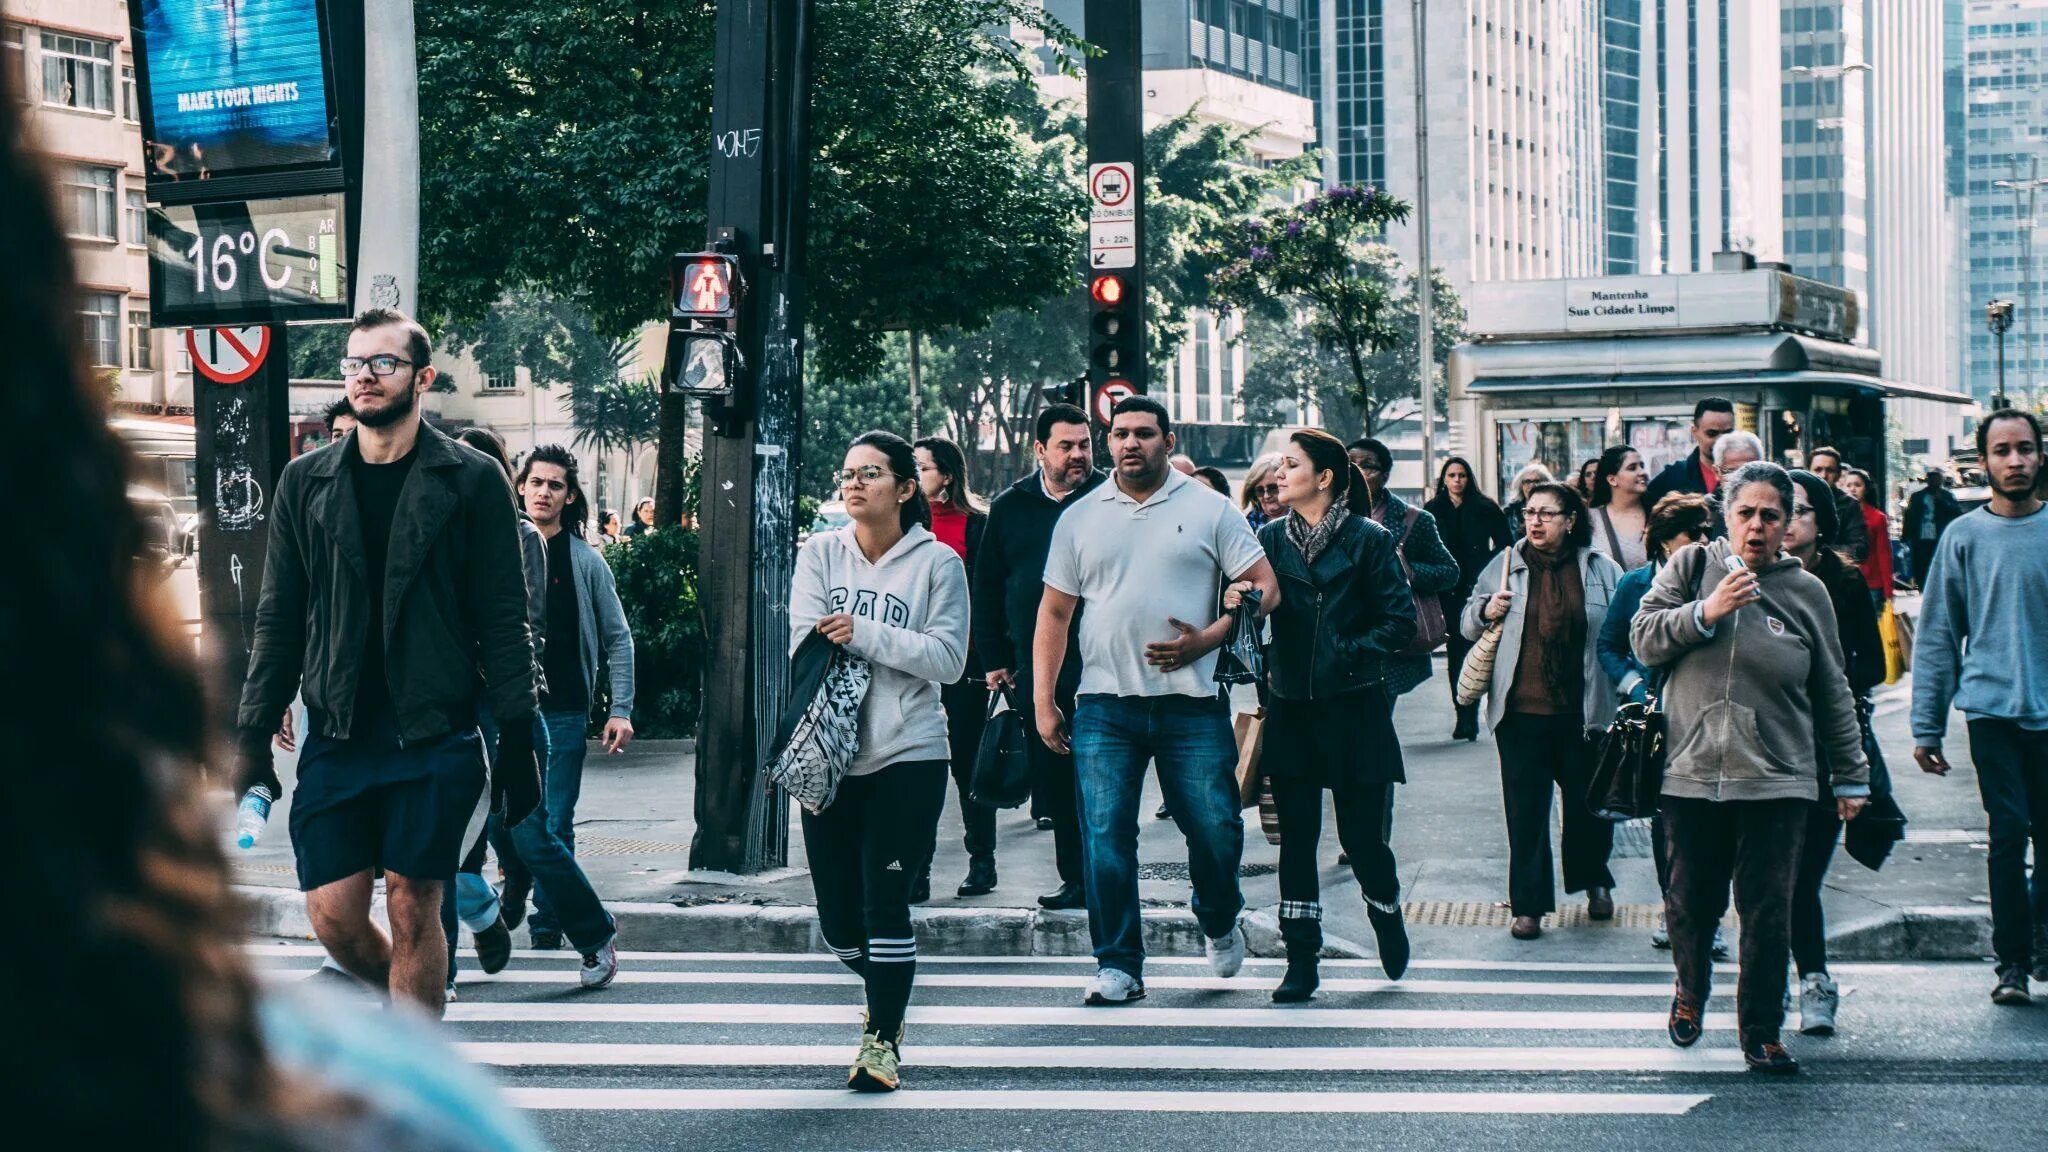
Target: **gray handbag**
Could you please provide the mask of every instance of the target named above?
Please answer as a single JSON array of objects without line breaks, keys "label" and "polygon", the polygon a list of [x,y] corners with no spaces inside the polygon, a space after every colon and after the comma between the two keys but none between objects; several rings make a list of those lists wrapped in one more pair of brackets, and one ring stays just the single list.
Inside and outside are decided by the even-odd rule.
[{"label": "gray handbag", "polygon": [[803,706],[767,767],[767,780],[782,789],[814,816],[829,806],[859,750],[859,711],[872,677],[870,662],[833,645],[829,662],[811,698]]}]

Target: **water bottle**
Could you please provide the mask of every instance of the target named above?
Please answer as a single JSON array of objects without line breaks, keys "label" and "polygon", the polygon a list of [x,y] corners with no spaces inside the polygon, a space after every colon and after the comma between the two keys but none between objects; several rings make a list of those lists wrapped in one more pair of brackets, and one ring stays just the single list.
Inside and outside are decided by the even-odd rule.
[{"label": "water bottle", "polygon": [[243,850],[252,849],[260,839],[273,805],[274,797],[266,785],[259,784],[250,788],[240,802],[235,826],[237,846]]}]

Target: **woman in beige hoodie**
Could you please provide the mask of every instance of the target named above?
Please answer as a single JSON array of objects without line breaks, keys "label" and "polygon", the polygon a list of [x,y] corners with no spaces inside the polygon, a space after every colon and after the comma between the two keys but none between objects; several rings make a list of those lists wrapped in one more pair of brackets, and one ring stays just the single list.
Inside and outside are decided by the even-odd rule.
[{"label": "woman in beige hoodie", "polygon": [[1842,659],[1835,614],[1826,586],[1782,549],[1794,502],[1791,477],[1776,464],[1746,464],[1721,489],[1729,538],[1686,548],[1661,570],[1632,625],[1633,648],[1644,664],[1667,670],[1662,700],[1669,729],[1662,804],[1672,876],[1666,906],[1678,982],[1667,1030],[1679,1047],[1697,1043],[1711,983],[1713,931],[1727,910],[1731,881],[1741,925],[1738,1015],[1743,1053],[1752,1070],[1790,1075],[1799,1067],[1780,1042],[1793,890],[1808,810],[1818,796],[1817,752],[1828,755],[1840,816],[1852,819],[1868,801],[1868,768]]}]

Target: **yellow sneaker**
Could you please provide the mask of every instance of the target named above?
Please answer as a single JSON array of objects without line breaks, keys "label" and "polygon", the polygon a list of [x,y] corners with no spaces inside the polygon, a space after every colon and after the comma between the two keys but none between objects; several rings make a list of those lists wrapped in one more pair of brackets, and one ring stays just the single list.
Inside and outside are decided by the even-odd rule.
[{"label": "yellow sneaker", "polygon": [[849,1073],[848,1088],[862,1092],[893,1092],[900,1086],[900,1056],[897,1043],[884,1039],[875,1032],[863,1033],[860,1051]]}]

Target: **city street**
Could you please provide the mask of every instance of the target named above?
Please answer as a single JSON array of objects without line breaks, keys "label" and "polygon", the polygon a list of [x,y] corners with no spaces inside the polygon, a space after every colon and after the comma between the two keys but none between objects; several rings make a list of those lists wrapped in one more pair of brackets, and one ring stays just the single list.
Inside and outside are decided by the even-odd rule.
[{"label": "city street", "polygon": [[[1253,960],[1235,980],[1214,979],[1201,959],[1154,960],[1146,1002],[1121,1009],[1083,1008],[1078,1000],[1089,962],[926,956],[905,1039],[905,1091],[880,1098],[844,1090],[861,999],[854,977],[827,956],[625,953],[618,983],[599,995],[577,990],[573,954],[521,952],[497,978],[466,970],[446,1028],[464,1056],[489,1067],[564,1152],[652,1149],[852,1149],[1085,1148],[1232,1150],[1253,1147],[1578,1150],[1593,1147],[1876,1149],[2038,1147],[2039,1117],[2048,1105],[2048,1010],[1992,1007],[1981,964],[1842,965],[1842,1031],[1833,1039],[1788,1038],[1806,1074],[1786,1081],[1746,1073],[1731,1033],[1732,999],[1717,994],[1698,1048],[1675,1050],[1661,1031],[1670,988],[1668,964],[1517,959],[1505,933],[1466,933],[1466,956],[1429,956],[1391,987],[1371,961],[1330,961],[1314,1004],[1275,1008],[1266,997],[1282,966]],[[319,953],[310,944],[254,946],[257,964],[277,980],[312,969]]]}]

